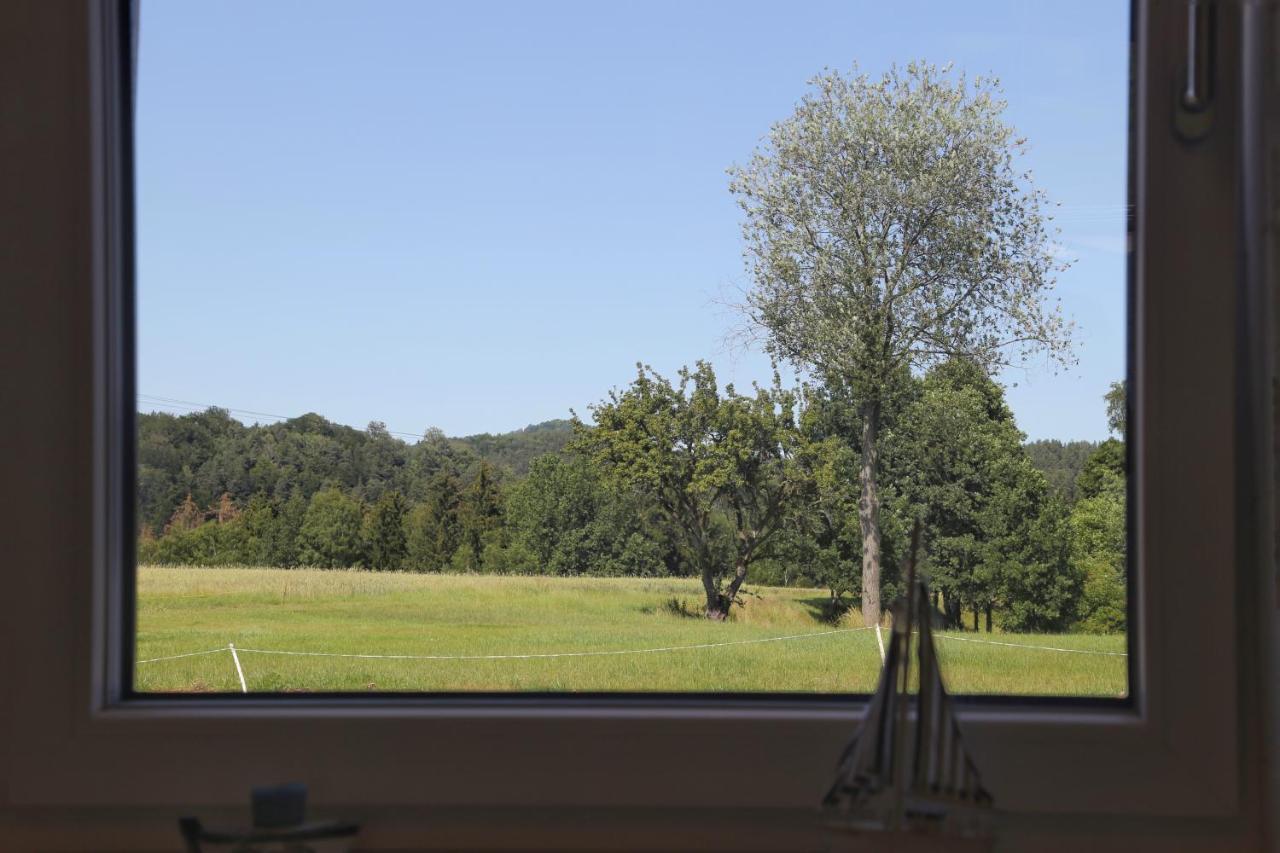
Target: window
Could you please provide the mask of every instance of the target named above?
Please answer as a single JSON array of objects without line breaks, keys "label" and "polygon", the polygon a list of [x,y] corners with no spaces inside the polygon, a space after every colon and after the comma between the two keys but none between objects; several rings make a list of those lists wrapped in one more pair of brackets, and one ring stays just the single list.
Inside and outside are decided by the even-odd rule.
[{"label": "window", "polygon": [[[551,704],[542,700],[247,699],[232,705],[189,696],[170,702],[124,695],[127,566],[118,558],[131,538],[120,493],[130,474],[125,428],[132,406],[127,340],[129,235],[126,84],[128,22],[111,5],[41,6],[27,18],[32,45],[0,54],[32,71],[41,133],[16,141],[31,169],[16,186],[33,227],[13,249],[14,301],[12,316],[47,334],[10,336],[26,369],[13,378],[17,407],[36,414],[3,425],[31,453],[12,458],[15,485],[52,498],[14,509],[14,553],[5,578],[11,598],[3,663],[10,701],[5,704],[6,806],[32,821],[105,807],[141,828],[158,807],[239,803],[248,783],[284,775],[309,781],[319,802],[369,815],[374,847],[401,846],[422,827],[410,816],[400,837],[385,811],[399,805],[432,806],[437,842],[520,847],[541,818],[544,836],[580,842],[624,836],[652,847],[678,847],[691,812],[726,845],[815,846],[811,809],[858,712],[846,705],[743,699],[714,703],[701,699]],[[1226,57],[1257,58],[1255,35],[1229,7],[1221,6],[1213,49],[1218,59],[1212,133],[1192,144],[1170,134],[1173,90],[1185,63],[1185,18],[1177,6],[1139,4],[1135,19],[1134,196],[1134,425],[1138,588],[1134,702],[1127,708],[974,704],[962,717],[1012,834],[1028,850],[1035,834],[1071,825],[1074,836],[1176,835],[1223,847],[1248,835],[1261,808],[1257,744],[1265,706],[1246,673],[1258,664],[1259,647],[1246,638],[1263,634],[1258,538],[1249,523],[1270,501],[1250,478],[1265,447],[1256,377],[1237,376],[1237,315],[1257,318],[1260,293],[1246,288],[1234,299],[1239,235],[1236,170],[1254,167],[1238,105],[1258,93],[1239,81],[1259,79]]]},{"label": "window", "polygon": [[[139,692],[715,693],[867,694],[879,679],[882,618],[901,588],[913,518],[923,523],[920,562],[935,594],[947,678],[954,692],[1124,699],[1128,688],[1125,444],[1128,16],[1123,6],[943,9],[905,28],[894,12],[814,7],[804,16],[783,9],[504,7],[498,24],[486,8],[315,5],[304,18],[288,7],[174,4],[147,11],[138,82],[138,558],[134,687]],[[810,15],[829,19],[824,37],[806,37]],[[858,344],[865,328],[885,344]]]}]

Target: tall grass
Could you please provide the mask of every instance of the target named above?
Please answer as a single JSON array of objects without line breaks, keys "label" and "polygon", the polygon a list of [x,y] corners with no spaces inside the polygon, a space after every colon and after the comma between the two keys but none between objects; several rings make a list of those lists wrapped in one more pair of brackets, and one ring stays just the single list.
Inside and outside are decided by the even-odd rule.
[{"label": "tall grass", "polygon": [[[691,579],[628,579],[430,575],[333,570],[222,569],[141,567],[138,574],[138,660],[237,646],[251,691],[465,691],[868,692],[875,688],[880,662],[874,631],[863,630],[855,613],[835,625],[822,620],[825,595],[819,590],[754,587],[725,624],[697,618],[702,606],[701,584]],[[957,692],[1050,695],[1118,696],[1125,690],[1125,657],[1065,653],[939,640],[939,651],[950,687]],[[137,665],[135,686],[144,691],[239,691],[239,684],[228,652]],[[618,655],[484,660],[393,660],[273,655],[254,650],[390,655],[510,655],[623,651],[723,643],[738,644]],[[999,641],[1113,652],[1123,651],[1123,637],[998,635]],[[774,642],[772,637],[808,635]]]}]

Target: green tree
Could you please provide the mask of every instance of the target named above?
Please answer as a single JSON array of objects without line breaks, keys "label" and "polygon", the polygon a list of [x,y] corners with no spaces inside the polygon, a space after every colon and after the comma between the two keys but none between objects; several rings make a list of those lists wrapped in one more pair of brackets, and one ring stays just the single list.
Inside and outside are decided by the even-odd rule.
[{"label": "green tree", "polygon": [[240,526],[243,534],[238,562],[247,565],[284,565],[273,561],[271,546],[276,529],[277,519],[276,509],[266,495],[260,492],[251,497],[234,522]]},{"label": "green tree", "polygon": [[590,574],[593,566],[608,557],[595,547],[579,548],[581,540],[599,542],[593,534],[605,500],[604,490],[597,472],[580,453],[571,453],[565,456],[547,454],[532,461],[528,475],[513,487],[508,504],[508,520],[513,546],[530,561],[529,570],[547,574],[568,575]]},{"label": "green tree", "polygon": [[1061,502],[1051,496],[1035,515],[1022,519],[1009,515],[1004,517],[1013,521],[1008,534],[993,541],[992,558],[1004,562],[997,572],[1002,578],[1002,602],[1001,626],[1007,630],[1021,632],[1063,631],[1071,626],[1080,605],[1082,578],[1070,561],[1070,533],[1067,516]]},{"label": "green tree", "polygon": [[1124,494],[1122,490],[1112,489],[1077,501],[1070,516],[1072,561],[1084,577],[1080,626],[1086,630],[1100,632],[1120,632],[1126,628],[1126,535]]},{"label": "green tree", "polygon": [[925,565],[948,625],[958,625],[962,608],[973,612],[975,631],[982,612],[990,631],[996,609],[1020,628],[1042,630],[1065,623],[1075,588],[1065,560],[1063,528],[1044,515],[1054,513],[1044,476],[1032,464],[1001,389],[977,363],[955,358],[933,368],[923,379],[919,396],[903,417],[893,454],[899,457],[902,514],[922,518],[927,554]]},{"label": "green tree", "polygon": [[299,537],[309,502],[299,493],[295,493],[275,508],[273,522],[267,533],[267,565],[291,568],[300,565],[301,559],[299,544]]},{"label": "green tree", "polygon": [[1075,490],[1079,498],[1093,498],[1105,493],[1114,492],[1123,493],[1125,489],[1126,473],[1126,447],[1120,440],[1108,439],[1099,445],[1086,459],[1076,482]]},{"label": "green tree", "polygon": [[367,565],[375,571],[400,569],[407,553],[407,545],[405,527],[406,506],[403,498],[398,491],[385,491],[365,514],[362,531]]},{"label": "green tree", "polygon": [[441,471],[432,477],[427,487],[425,500],[410,510],[405,519],[407,562],[410,567],[419,571],[440,571],[449,566],[460,542],[459,512],[461,495],[457,480],[449,473]]},{"label": "green tree", "polygon": [[361,530],[363,514],[359,503],[334,487],[319,490],[310,500],[299,531],[299,559],[303,565],[327,568],[340,568],[358,566],[362,552]]},{"label": "green tree", "polygon": [[726,619],[753,562],[765,556],[786,520],[792,498],[806,484],[794,459],[800,437],[794,419],[795,395],[776,386],[772,389],[757,388],[754,396],[738,395],[730,385],[721,394],[711,365],[700,361],[695,370],[682,369],[676,386],[641,364],[632,386],[593,407],[594,429],[581,425],[572,447],[588,454],[617,488],[638,490],[650,498],[678,542],[682,556],[701,578],[706,598],[706,616],[714,620]]},{"label": "green tree", "polygon": [[460,571],[479,571],[483,566],[485,550],[492,534],[502,525],[504,499],[493,468],[486,462],[482,461],[472,482],[461,494],[458,509],[458,531],[460,547],[455,551],[454,568]]},{"label": "green tree", "polygon": [[646,523],[653,510],[642,495],[630,488],[614,489],[582,453],[547,454],[532,461],[528,475],[512,488],[505,512],[510,541],[507,564],[525,571],[557,575],[652,576],[669,573],[669,548],[657,526]]},{"label": "green tree", "polygon": [[1040,209],[1044,198],[1014,166],[1025,144],[1003,120],[1004,104],[994,81],[958,78],[929,64],[912,64],[878,78],[829,72],[817,77],[792,116],[774,125],[765,143],[747,165],[731,169],[731,187],[744,213],[745,261],[755,283],[743,309],[752,325],[765,331],[767,348],[774,356],[851,385],[861,405],[859,525],[862,539],[862,610],[867,625],[879,620],[881,595],[880,432],[886,393],[896,373],[958,355],[990,368],[1017,361],[1038,350],[1064,361],[1070,358],[1068,327],[1048,300],[1057,268]]},{"label": "green tree", "polygon": [[[1115,439],[1107,439],[1087,460],[1077,480],[1077,493],[1081,496],[1072,509],[1069,522],[1071,534],[1071,559],[1076,569],[1085,578],[1080,610],[1080,625],[1087,631],[1116,632],[1125,630],[1127,619],[1127,582],[1126,455],[1124,443]],[[1112,409],[1114,391],[1124,387],[1116,383],[1106,398],[1109,413]]]},{"label": "green tree", "polygon": [[1108,428],[1123,441],[1126,437],[1127,419],[1127,383],[1122,381],[1112,382],[1109,390],[1104,396]]}]

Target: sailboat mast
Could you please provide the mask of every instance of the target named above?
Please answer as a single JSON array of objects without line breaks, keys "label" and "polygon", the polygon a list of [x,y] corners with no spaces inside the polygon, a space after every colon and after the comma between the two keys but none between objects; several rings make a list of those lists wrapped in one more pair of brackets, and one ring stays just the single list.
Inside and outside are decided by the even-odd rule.
[{"label": "sailboat mast", "polygon": [[907,718],[909,707],[911,667],[911,647],[916,609],[917,588],[916,577],[916,564],[920,535],[920,524],[918,518],[913,527],[910,550],[907,562],[907,592],[904,619],[895,619],[894,630],[899,637],[902,650],[901,665],[898,673],[897,690],[898,706],[895,739],[893,826],[898,829],[902,826],[905,815],[907,776],[914,766],[915,761],[906,761],[907,736]]}]

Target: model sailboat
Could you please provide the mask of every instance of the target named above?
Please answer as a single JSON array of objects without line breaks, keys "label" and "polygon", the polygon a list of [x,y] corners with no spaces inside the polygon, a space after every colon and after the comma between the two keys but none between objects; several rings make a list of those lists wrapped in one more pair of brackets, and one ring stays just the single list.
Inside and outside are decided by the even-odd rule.
[{"label": "model sailboat", "polygon": [[992,800],[964,743],[951,700],[943,685],[932,634],[932,612],[927,588],[916,572],[921,529],[918,520],[912,532],[911,547],[905,566],[906,592],[893,608],[893,627],[879,683],[861,727],[842,755],[836,780],[823,802],[831,828],[839,834],[875,834],[880,849],[910,849],[912,837],[927,836],[929,850],[946,849],[982,850],[989,848]]}]

